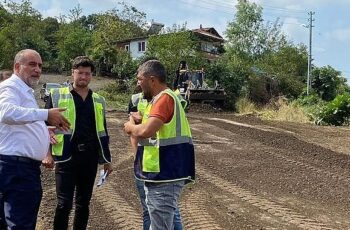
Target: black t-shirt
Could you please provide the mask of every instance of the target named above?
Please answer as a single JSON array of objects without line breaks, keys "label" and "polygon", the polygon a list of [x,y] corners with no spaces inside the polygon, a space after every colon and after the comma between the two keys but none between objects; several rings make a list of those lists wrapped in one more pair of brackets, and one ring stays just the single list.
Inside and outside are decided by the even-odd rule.
[{"label": "black t-shirt", "polygon": [[[78,93],[71,89],[71,94],[73,95],[73,99],[75,104],[76,114],[75,130],[74,135],[72,139],[72,143],[73,145],[77,144],[98,143],[98,139],[96,130],[94,109],[92,96],[92,92],[90,89],[84,102],[82,98]],[[48,108],[53,108],[51,97],[51,94],[49,99],[46,103],[45,108],[50,109]]]}]

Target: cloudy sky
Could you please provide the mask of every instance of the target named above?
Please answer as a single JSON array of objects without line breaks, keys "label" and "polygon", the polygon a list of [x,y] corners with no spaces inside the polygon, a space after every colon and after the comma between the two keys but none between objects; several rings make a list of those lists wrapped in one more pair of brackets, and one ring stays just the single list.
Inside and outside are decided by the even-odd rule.
[{"label": "cloudy sky", "polygon": [[[314,17],[314,21],[312,45],[313,63],[317,66],[321,66],[330,65],[337,70],[342,71],[343,75],[350,79],[350,67],[348,63],[348,56],[350,52],[350,13],[349,15],[350,4],[349,0],[252,0],[263,7],[263,15],[265,20],[274,21],[277,17],[284,23],[283,28],[284,33],[296,44],[303,43],[308,45],[309,41],[309,29],[303,26],[308,25],[309,12],[315,12]],[[228,22],[234,20],[237,0],[168,0],[164,1],[158,0],[128,0],[127,3],[146,13],[147,19],[162,23],[170,27],[175,23],[180,24],[187,22],[187,28],[191,29],[198,28],[201,23],[205,27],[214,27],[223,36]],[[68,14],[69,10],[80,4],[84,15],[102,12],[117,7],[117,0],[32,0],[33,7],[41,12],[44,17],[50,16],[52,17],[61,14]]]}]

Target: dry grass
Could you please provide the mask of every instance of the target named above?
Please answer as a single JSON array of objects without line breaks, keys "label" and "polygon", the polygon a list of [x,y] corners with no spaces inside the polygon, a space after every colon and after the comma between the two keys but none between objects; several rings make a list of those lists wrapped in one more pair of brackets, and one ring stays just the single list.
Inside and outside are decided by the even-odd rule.
[{"label": "dry grass", "polygon": [[302,108],[293,104],[285,104],[278,108],[278,110],[273,110],[266,108],[260,111],[259,115],[262,119],[269,120],[287,121],[291,122],[304,123],[310,123],[310,121],[307,115]]},{"label": "dry grass", "polygon": [[236,105],[237,109],[240,114],[255,114],[265,120],[269,120],[284,121],[302,123],[310,123],[310,120],[308,116],[305,112],[303,108],[293,102],[289,103],[286,99],[281,97],[273,101],[269,104],[262,108],[258,108],[256,105],[245,98],[239,100]]},{"label": "dry grass", "polygon": [[258,110],[257,106],[247,98],[240,98],[236,103],[236,109],[238,113],[243,115],[250,114],[256,114]]}]

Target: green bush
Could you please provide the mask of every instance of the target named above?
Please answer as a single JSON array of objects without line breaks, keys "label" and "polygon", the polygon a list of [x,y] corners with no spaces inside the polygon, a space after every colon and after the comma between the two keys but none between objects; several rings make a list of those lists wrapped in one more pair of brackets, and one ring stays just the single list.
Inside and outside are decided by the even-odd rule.
[{"label": "green bush", "polygon": [[107,102],[107,107],[119,110],[127,110],[127,108],[129,101],[131,97],[131,92],[122,90],[120,88],[122,87],[118,84],[116,83],[112,83],[107,85],[102,89],[97,92],[105,98]]},{"label": "green bush", "polygon": [[342,126],[340,125],[348,124],[350,116],[350,94],[343,94],[335,97],[335,99],[327,104],[323,107],[318,115],[316,122],[317,124],[322,125],[322,124],[329,125]]},{"label": "green bush", "polygon": [[306,94],[302,96],[295,100],[295,103],[303,108],[304,112],[306,113],[310,120],[311,121],[317,121],[320,113],[320,108],[323,108],[326,104],[328,102],[323,101],[317,94],[314,93],[307,96]]}]

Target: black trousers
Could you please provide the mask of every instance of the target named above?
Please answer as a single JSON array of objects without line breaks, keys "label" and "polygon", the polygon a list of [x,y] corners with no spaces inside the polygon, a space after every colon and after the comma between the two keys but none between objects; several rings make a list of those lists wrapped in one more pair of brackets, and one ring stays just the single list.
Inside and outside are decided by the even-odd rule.
[{"label": "black trousers", "polygon": [[57,163],[55,172],[56,182],[57,204],[54,220],[54,230],[66,230],[68,227],[69,215],[72,208],[74,192],[75,192],[75,212],[73,226],[73,230],[85,230],[87,226],[89,215],[89,207],[96,175],[98,162],[98,149],[88,149],[85,151],[81,151],[75,150],[72,155],[72,159],[66,162],[61,163]]}]

